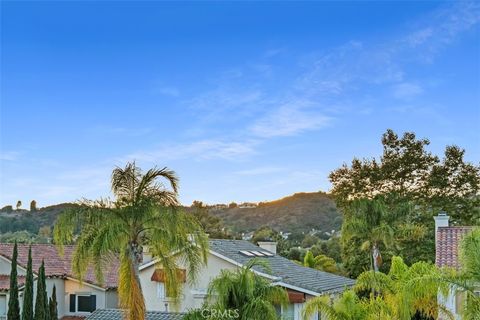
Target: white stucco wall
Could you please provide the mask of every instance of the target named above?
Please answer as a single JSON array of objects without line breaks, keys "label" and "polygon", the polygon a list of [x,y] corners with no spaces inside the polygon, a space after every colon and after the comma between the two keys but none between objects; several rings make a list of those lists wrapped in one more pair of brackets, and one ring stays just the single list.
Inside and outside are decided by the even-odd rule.
[{"label": "white stucco wall", "polygon": [[204,293],[206,291],[211,280],[219,275],[222,269],[235,269],[236,266],[209,253],[207,266],[203,267],[200,272],[197,282],[194,284],[185,283],[182,287],[182,294],[177,305],[175,305],[171,299],[167,298],[162,299],[157,297],[157,282],[150,280],[155,268],[154,266],[141,270],[140,275],[140,279],[145,300],[147,310],[154,311],[176,311],[185,312],[191,309],[201,307],[204,299]]}]

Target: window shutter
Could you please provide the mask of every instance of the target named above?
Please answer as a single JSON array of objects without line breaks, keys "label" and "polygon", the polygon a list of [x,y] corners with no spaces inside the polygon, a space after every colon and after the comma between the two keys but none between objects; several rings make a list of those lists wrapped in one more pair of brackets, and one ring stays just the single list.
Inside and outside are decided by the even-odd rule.
[{"label": "window shutter", "polygon": [[74,294],[70,294],[70,302],[69,311],[72,312],[76,312],[76,304],[75,306],[76,300],[76,295]]},{"label": "window shutter", "polygon": [[90,312],[92,312],[96,310],[96,295],[91,295],[90,298]]}]

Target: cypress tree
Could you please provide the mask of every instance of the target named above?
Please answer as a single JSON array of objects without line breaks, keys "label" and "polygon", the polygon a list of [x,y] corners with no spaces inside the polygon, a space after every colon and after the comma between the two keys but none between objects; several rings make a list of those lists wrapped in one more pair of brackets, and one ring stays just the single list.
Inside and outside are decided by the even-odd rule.
[{"label": "cypress tree", "polygon": [[20,320],[20,312],[18,296],[17,268],[17,258],[18,254],[17,247],[16,241],[13,250],[11,267],[10,280],[9,295],[10,295],[9,299],[8,308],[7,319],[12,320]]},{"label": "cypress tree", "polygon": [[49,320],[48,315],[48,302],[46,289],[44,260],[39,269],[37,281],[37,293],[35,305],[35,313],[34,320]]},{"label": "cypress tree", "polygon": [[53,320],[58,320],[57,302],[56,295],[56,289],[55,284],[53,287],[51,299],[50,297],[49,302],[49,311],[50,319]]},{"label": "cypress tree", "polygon": [[33,320],[33,279],[32,260],[31,245],[29,249],[28,261],[27,265],[26,278],[24,290],[23,306],[22,313],[22,320]]}]

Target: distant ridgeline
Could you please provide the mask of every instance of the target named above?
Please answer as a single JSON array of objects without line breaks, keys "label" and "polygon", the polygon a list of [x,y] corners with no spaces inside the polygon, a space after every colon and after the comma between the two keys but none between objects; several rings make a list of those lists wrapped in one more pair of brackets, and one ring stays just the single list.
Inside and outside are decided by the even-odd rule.
[{"label": "distant ridgeline", "polygon": [[328,194],[321,192],[313,192],[311,193],[299,193],[277,200],[269,202],[262,202],[258,204],[247,203],[239,204],[232,203],[228,205],[219,205],[209,206],[209,213],[222,219],[225,225],[238,232],[251,231],[258,229],[263,226],[269,226],[279,231],[294,232],[307,232],[315,229],[321,232],[329,232],[340,229],[342,220],[341,216],[337,210],[333,198]]},{"label": "distant ridgeline", "polygon": [[63,203],[61,204],[36,209],[31,211],[22,209],[16,210],[12,209],[12,206],[6,206],[0,209],[0,240],[3,242],[8,242],[10,238],[15,239],[20,242],[47,242],[51,235],[51,230],[55,221],[57,216],[62,213],[65,209],[79,206],[71,203]]},{"label": "distant ridgeline", "polygon": [[[291,232],[309,232],[314,229],[321,233],[340,230],[342,219],[336,208],[335,203],[329,194],[321,192],[313,192],[311,193],[299,193],[274,201],[257,203],[227,204],[221,204],[208,206],[208,213],[223,220],[225,226],[236,232],[254,231],[263,226],[268,226],[278,231]],[[13,237],[20,242],[44,242],[48,240],[57,216],[66,209],[79,205],[70,203],[64,203],[30,211],[21,209],[14,211],[10,205],[0,209],[0,241],[7,241]],[[188,211],[191,207],[184,207]]]}]

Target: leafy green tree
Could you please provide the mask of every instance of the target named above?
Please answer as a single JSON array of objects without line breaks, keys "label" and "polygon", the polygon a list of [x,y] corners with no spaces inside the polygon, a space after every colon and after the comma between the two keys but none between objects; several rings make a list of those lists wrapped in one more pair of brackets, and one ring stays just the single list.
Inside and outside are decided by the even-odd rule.
[{"label": "leafy green tree", "polygon": [[13,208],[12,205],[8,205],[4,206],[4,207],[0,209],[0,212],[4,212],[9,213],[13,212]]},{"label": "leafy green tree", "polygon": [[47,294],[46,284],[45,271],[44,261],[42,259],[42,263],[40,267],[38,272],[37,285],[37,291],[35,305],[35,309],[34,320],[50,320],[49,315],[48,301]]},{"label": "leafy green tree", "polygon": [[[252,259],[247,265],[234,271],[228,270],[222,270],[220,275],[211,281],[208,290],[206,304],[202,309],[214,309],[220,311],[229,311],[237,313],[235,318],[241,320],[277,320],[278,316],[275,307],[277,305],[286,305],[288,302],[288,296],[287,292],[284,288],[276,286],[272,286],[269,281],[258,275],[253,272],[251,268],[260,267],[268,271],[269,270],[268,263],[264,260]],[[194,311],[185,317],[186,320],[205,319],[198,311]]]},{"label": "leafy green tree", "polygon": [[15,243],[12,256],[10,279],[9,296],[8,309],[7,318],[10,320],[20,320],[20,310],[18,296],[18,290],[17,267],[17,258],[18,254],[17,247],[17,243]]},{"label": "leafy green tree", "polygon": [[478,195],[480,190],[480,167],[464,161],[465,150],[455,146],[447,146],[442,160],[425,149],[430,143],[428,139],[417,139],[414,133],[406,132],[401,138],[393,131],[389,129],[382,137],[383,153],[379,159],[362,159],[354,158],[350,166],[344,165],[330,173],[329,177],[333,187],[332,191],[338,207],[342,210],[349,207],[350,203],[355,199],[370,198],[380,195],[384,197],[388,206],[409,201],[425,208],[426,219],[430,222],[432,215],[441,210],[449,212],[455,222],[466,225],[471,225],[473,221],[478,221],[480,214],[480,199]]},{"label": "leafy green tree", "polygon": [[[54,241],[60,244],[73,242],[75,230],[80,230],[76,244],[76,248],[72,264],[75,273],[82,279],[89,265],[93,265],[98,281],[103,282],[102,268],[113,254],[118,254],[120,259],[119,280],[118,290],[120,307],[127,309],[129,319],[141,320],[145,319],[145,305],[139,277],[139,267],[142,262],[143,247],[148,246],[150,253],[154,256],[165,271],[168,296],[176,298],[180,295],[181,285],[178,270],[180,261],[185,261],[190,281],[195,281],[201,266],[206,263],[208,248],[208,240],[197,220],[193,216],[178,209],[178,178],[174,172],[166,168],[161,169],[153,168],[144,173],[133,163],[128,163],[125,168],[116,168],[112,174],[112,190],[115,196],[115,202],[102,200],[85,202],[84,206],[72,209],[59,216],[54,229]],[[167,189],[157,180],[165,179],[172,189]]]},{"label": "leafy green tree", "polygon": [[56,295],[56,287],[54,284],[52,292],[52,296],[49,299],[49,312],[50,320],[58,320],[58,315],[57,304],[58,306]]},{"label": "leafy green tree", "polygon": [[30,211],[33,212],[37,211],[37,205],[36,200],[32,200],[30,204]]},{"label": "leafy green tree", "polygon": [[226,229],[223,224],[221,219],[210,214],[209,213],[208,207],[204,205],[201,201],[194,201],[191,207],[192,213],[199,222],[202,227],[207,234],[212,238],[219,239],[226,239],[230,237],[226,231]]},{"label": "leafy green tree", "polygon": [[22,320],[33,320],[33,284],[34,280],[33,277],[32,260],[31,245],[29,248],[27,267],[24,290],[23,304],[22,313]]}]

